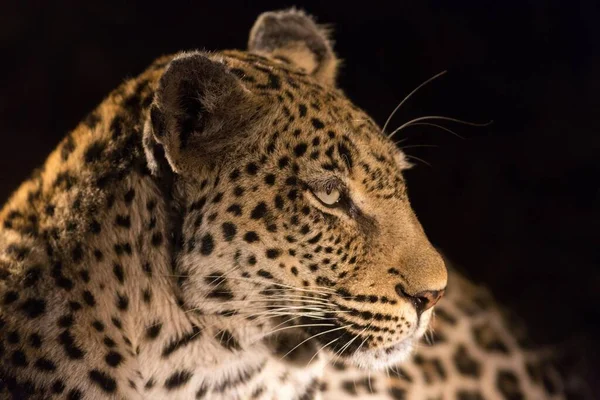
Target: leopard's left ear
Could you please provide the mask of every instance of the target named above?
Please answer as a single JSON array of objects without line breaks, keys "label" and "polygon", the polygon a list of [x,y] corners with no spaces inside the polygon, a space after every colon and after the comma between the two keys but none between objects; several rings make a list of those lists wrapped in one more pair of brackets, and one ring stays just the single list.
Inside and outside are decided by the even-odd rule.
[{"label": "leopard's left ear", "polygon": [[290,9],[285,11],[267,12],[260,15],[251,30],[248,45],[249,51],[288,61],[303,69],[318,80],[327,85],[334,85],[339,62],[332,49],[332,43],[329,38],[328,31],[324,28],[317,25],[312,18],[303,12],[295,9]]}]

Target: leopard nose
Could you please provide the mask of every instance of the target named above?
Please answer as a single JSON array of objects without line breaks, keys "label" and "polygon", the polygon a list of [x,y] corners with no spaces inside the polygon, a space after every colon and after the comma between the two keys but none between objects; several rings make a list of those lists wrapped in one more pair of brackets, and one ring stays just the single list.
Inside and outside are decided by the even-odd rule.
[{"label": "leopard nose", "polygon": [[396,292],[401,296],[407,298],[414,306],[418,314],[420,314],[434,306],[444,294],[445,290],[430,290],[422,291],[413,295],[411,295],[405,291],[403,286],[401,284],[397,284],[395,288]]}]

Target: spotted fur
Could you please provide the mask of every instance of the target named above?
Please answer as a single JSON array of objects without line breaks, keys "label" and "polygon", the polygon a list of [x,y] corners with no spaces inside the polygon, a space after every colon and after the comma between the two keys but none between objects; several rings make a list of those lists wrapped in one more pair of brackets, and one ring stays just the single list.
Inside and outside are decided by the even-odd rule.
[{"label": "spotted fur", "polygon": [[[448,295],[437,308],[433,345],[419,345],[448,281],[444,260],[429,243],[409,204],[402,172],[409,166],[403,155],[364,112],[353,105],[335,86],[337,63],[327,33],[303,13],[293,10],[261,15],[251,32],[248,51],[186,52],[160,58],[142,74],[117,88],[61,142],[40,170],[21,186],[0,212],[0,392],[3,398],[134,399],[336,399],[357,397],[374,399],[435,398],[482,399],[561,398],[561,386],[537,353],[527,353],[507,329],[499,311],[488,297],[452,272]],[[318,193],[340,194],[334,205],[322,202]]]}]

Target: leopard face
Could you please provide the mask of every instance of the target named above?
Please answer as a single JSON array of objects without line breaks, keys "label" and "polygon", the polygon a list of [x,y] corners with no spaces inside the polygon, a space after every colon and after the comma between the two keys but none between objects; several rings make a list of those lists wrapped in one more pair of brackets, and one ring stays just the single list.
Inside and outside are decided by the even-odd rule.
[{"label": "leopard face", "polygon": [[238,327],[259,340],[292,333],[294,348],[306,343],[317,343],[317,348],[367,368],[383,368],[405,359],[427,328],[433,308],[445,289],[447,277],[445,265],[430,243],[410,206],[402,171],[409,166],[400,150],[385,136],[371,118],[355,106],[334,86],[337,61],[325,32],[301,12],[265,13],[252,29],[248,52],[182,53],[170,62],[160,80],[145,128],[146,154],[162,151],[175,177],[175,196],[181,210],[181,236],[175,262],[181,301],[199,315],[237,316]]}]

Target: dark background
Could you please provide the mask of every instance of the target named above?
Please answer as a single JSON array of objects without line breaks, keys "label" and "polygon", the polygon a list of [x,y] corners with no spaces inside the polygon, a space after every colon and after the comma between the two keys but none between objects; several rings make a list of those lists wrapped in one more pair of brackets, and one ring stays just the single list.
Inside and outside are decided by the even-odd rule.
[{"label": "dark background", "polygon": [[[600,89],[600,7],[593,1],[443,1],[364,3],[322,1],[317,3],[253,2],[249,4],[226,1],[147,2],[119,1],[82,2],[78,1],[3,2],[0,17],[0,43],[3,61],[0,65],[0,199],[4,200],[75,124],[125,78],[135,76],[157,56],[183,49],[245,48],[249,28],[260,12],[296,4],[318,17],[319,22],[334,23],[337,52],[344,60],[338,83],[354,101],[382,124],[403,97],[424,80],[445,69],[449,74],[420,90],[392,120],[391,129],[419,115],[443,115],[481,122],[495,120],[490,127],[476,128],[449,123],[442,123],[466,138],[462,140],[444,131],[429,127],[409,128],[397,135],[408,154],[426,161],[407,173],[413,205],[431,239],[473,278],[492,287],[497,297],[529,321],[534,338],[541,343],[554,343],[591,338],[588,356],[596,360],[594,337],[600,336],[600,250],[600,125],[598,116]],[[410,147],[418,145],[435,145],[440,147]]]}]

